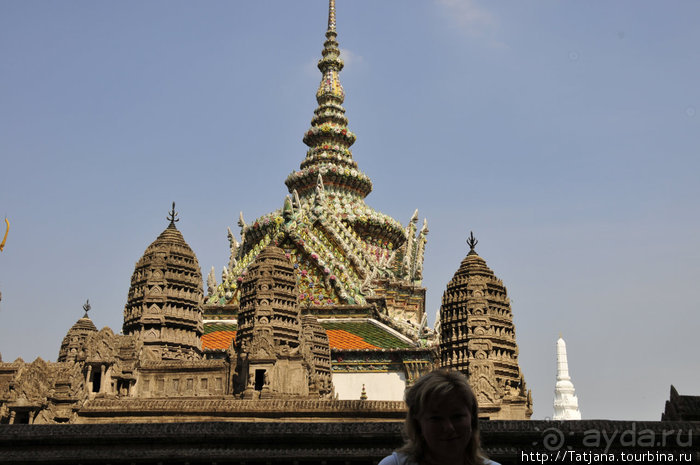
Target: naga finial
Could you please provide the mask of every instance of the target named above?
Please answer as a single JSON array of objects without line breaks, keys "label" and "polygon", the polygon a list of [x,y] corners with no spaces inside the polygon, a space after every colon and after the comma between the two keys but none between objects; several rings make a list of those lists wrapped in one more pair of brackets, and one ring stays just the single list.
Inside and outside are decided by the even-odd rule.
[{"label": "naga finial", "polygon": [[6,241],[9,231],[9,220],[6,218],[5,217],[6,229],[2,242],[0,242],[0,252],[3,251]]},{"label": "naga finial", "polygon": [[470,235],[468,239],[467,238],[467,243],[470,247],[470,251],[472,251],[473,252],[478,241],[474,236],[472,231],[470,231]]},{"label": "naga finial", "polygon": [[172,202],[172,208],[168,215],[166,219],[170,221],[170,225],[174,225],[174,223],[180,221],[177,217],[178,213],[175,210],[175,202]]},{"label": "naga finial", "polygon": [[83,318],[87,318],[88,317],[88,313],[91,308],[90,304],[89,303],[89,299],[87,299],[85,305],[84,303],[83,308],[85,312],[85,314]]}]

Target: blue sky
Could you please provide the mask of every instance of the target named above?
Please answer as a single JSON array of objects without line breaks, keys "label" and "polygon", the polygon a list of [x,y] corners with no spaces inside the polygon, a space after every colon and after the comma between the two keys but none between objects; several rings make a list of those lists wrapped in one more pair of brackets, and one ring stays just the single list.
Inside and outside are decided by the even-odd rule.
[{"label": "blue sky", "polygon": [[[430,226],[424,272],[429,317],[432,325],[443,291],[468,250],[465,241],[471,229],[479,240],[477,251],[504,282],[512,300],[521,369],[535,399],[534,419],[551,416],[555,371],[555,343],[560,331],[567,341],[570,368],[584,418],[659,420],[671,383],[683,394],[700,394],[700,305],[696,294],[700,280],[700,30],[696,26],[699,2],[618,2],[340,1],[336,26],[346,67],[341,74],[350,129],[358,135],[353,157],[375,185],[366,203],[406,224],[415,208]],[[320,73],[316,69],[327,21],[327,2],[41,1],[0,2],[0,213],[12,222],[6,248],[0,255],[0,351],[4,360],[55,359],[64,333],[82,314],[81,305],[89,297],[94,324],[119,330],[134,263],[167,224],[165,217],[173,199],[182,219],[177,225],[197,255],[204,274],[214,265],[218,274],[228,260],[227,226],[240,238],[236,224],[240,210],[248,221],[281,206],[286,192],[284,179],[305,157],[302,135],[310,125]]]}]

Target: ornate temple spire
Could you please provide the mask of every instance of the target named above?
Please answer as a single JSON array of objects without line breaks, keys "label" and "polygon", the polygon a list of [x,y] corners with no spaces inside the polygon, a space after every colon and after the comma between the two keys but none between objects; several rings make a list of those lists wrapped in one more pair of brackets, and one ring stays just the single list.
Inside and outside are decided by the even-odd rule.
[{"label": "ornate temple spire", "polygon": [[69,330],[63,340],[59,352],[57,362],[75,361],[78,357],[88,338],[93,333],[97,333],[98,330],[88,315],[90,308],[89,299],[82,307],[85,313]]},{"label": "ornate temple spire", "polygon": [[123,334],[139,336],[144,341],[143,354],[151,360],[172,360],[201,359],[202,314],[200,306],[203,294],[201,270],[196,256],[175,225],[177,214],[174,202],[167,218],[170,223],[156,239],[147,248],[135,266],[124,311]]},{"label": "ornate temple spire", "polygon": [[581,420],[581,415],[578,406],[578,400],[575,394],[575,390],[569,374],[565,340],[560,335],[557,343],[557,380],[555,388],[554,409],[554,413],[553,420]]},{"label": "ornate temple spire", "polygon": [[328,31],[335,31],[336,25],[336,17],[335,4],[335,0],[329,0],[329,6],[328,27]]},{"label": "ornate temple spire", "polygon": [[480,414],[492,420],[499,419],[522,420],[529,419],[532,414],[532,402],[518,360],[519,350],[516,341],[511,304],[506,287],[475,251],[477,240],[471,233],[467,241],[470,250],[449,282],[443,295],[439,318],[439,347],[441,367],[450,370],[458,370],[467,375],[478,399]]},{"label": "ornate temple spire", "polygon": [[345,93],[339,78],[339,73],[345,65],[340,57],[340,50],[337,42],[335,0],[329,0],[328,26],[321,58],[317,65],[323,75],[316,96],[318,105],[311,121],[311,128],[305,133],[303,141],[309,148],[305,159],[300,166],[300,170],[290,174],[285,182],[290,193],[295,189],[303,200],[313,194],[317,173],[322,174],[330,189],[355,196],[366,197],[372,189],[372,183],[368,176],[358,170],[349,147],[356,141],[356,136],[348,128],[348,121],[342,104],[345,98]]}]

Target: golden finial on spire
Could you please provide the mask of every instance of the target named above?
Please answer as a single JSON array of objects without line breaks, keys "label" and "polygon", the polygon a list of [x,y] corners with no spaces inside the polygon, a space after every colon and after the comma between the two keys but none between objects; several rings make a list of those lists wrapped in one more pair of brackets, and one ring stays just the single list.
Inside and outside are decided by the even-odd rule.
[{"label": "golden finial on spire", "polygon": [[328,30],[331,31],[335,31],[336,27],[336,17],[335,4],[335,0],[329,0],[329,7],[328,26]]}]

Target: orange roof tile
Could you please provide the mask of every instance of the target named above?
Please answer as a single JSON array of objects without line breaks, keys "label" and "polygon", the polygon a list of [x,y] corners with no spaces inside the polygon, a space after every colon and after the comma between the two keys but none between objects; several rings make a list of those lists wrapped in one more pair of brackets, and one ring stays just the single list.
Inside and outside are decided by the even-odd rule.
[{"label": "orange roof tile", "polygon": [[332,329],[328,329],[327,332],[330,347],[336,349],[378,349],[379,347],[368,343],[361,337],[344,330]]},{"label": "orange roof tile", "polygon": [[[383,329],[369,322],[321,322],[329,338],[330,349],[344,349],[348,350],[359,349],[394,349],[411,347],[411,345]],[[237,325],[230,323],[207,322],[204,326],[204,334],[202,338],[202,349],[217,350],[228,349],[236,336]]]},{"label": "orange roof tile", "polygon": [[223,331],[214,331],[203,335],[201,339],[202,341],[202,349],[228,349],[233,341],[235,341],[236,331]]},{"label": "orange roof tile", "polygon": [[330,342],[331,348],[342,349],[372,348],[381,349],[391,349],[410,348],[412,345],[386,330],[368,321],[336,321],[332,322],[326,321],[319,322],[326,329],[330,341],[331,335],[331,331],[341,331],[351,334],[358,339],[363,341],[367,346],[359,347],[355,345],[350,347],[339,346],[335,346],[332,340]]}]

